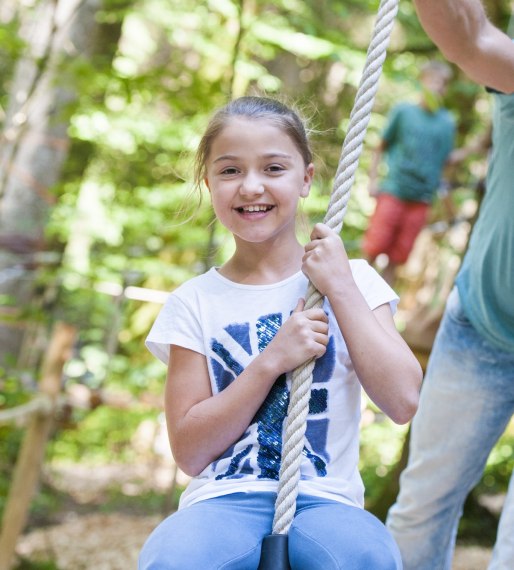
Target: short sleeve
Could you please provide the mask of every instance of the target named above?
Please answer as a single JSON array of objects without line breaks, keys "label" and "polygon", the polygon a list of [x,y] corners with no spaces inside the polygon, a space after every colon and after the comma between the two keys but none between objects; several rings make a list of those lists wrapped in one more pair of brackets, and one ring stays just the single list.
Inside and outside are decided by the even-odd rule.
[{"label": "short sleeve", "polygon": [[183,347],[205,355],[205,352],[202,330],[199,320],[194,311],[191,307],[174,294],[171,294],[160,312],[149,333],[145,343],[150,352],[165,364],[168,365],[169,355],[169,348],[171,344]]},{"label": "short sleeve", "polygon": [[389,114],[386,125],[382,133],[382,139],[389,144],[393,143],[397,136],[398,131],[401,118],[401,114],[403,106],[402,105],[398,105],[393,108]]},{"label": "short sleeve", "polygon": [[381,305],[388,303],[394,315],[399,301],[399,297],[394,291],[368,262],[362,259],[360,260],[350,260],[353,277],[358,287],[371,310],[375,309]]}]

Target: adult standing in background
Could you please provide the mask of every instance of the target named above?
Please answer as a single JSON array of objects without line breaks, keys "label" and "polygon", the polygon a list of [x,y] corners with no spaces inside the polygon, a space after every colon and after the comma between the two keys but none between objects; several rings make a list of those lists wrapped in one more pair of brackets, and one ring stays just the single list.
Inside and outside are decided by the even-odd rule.
[{"label": "adult standing in background", "polygon": [[[399,497],[388,514],[387,524],[400,547],[405,570],[450,570],[459,519],[466,496],[480,479],[490,452],[508,424],[514,411],[514,168],[514,42],[489,21],[480,0],[414,0],[420,20],[426,31],[447,58],[456,64],[474,80],[492,89],[494,93],[493,142],[485,195],[462,266],[451,294],[434,344],[422,390],[419,409],[412,424],[409,462],[401,476]],[[489,570],[512,570],[514,562],[514,484],[512,477],[500,520],[497,537]]]}]

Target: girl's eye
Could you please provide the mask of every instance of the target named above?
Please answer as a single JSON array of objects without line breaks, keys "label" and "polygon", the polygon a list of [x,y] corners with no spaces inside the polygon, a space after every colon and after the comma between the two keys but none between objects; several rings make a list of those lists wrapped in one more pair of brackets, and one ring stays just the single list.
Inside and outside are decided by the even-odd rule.
[{"label": "girl's eye", "polygon": [[236,168],[232,167],[228,167],[224,169],[221,172],[222,175],[232,175],[237,174],[238,170]]},{"label": "girl's eye", "polygon": [[276,164],[274,164],[267,167],[267,170],[274,173],[277,172],[282,172],[284,169],[284,167],[280,165]]}]

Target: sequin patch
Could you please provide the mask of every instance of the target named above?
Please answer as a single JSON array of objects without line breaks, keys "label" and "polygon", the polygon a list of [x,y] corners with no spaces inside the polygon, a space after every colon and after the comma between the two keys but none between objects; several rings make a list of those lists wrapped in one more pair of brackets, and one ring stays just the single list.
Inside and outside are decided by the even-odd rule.
[{"label": "sequin patch", "polygon": [[256,329],[258,341],[258,348],[259,352],[262,352],[273,338],[282,324],[282,315],[279,313],[264,316],[258,319],[256,325]]},{"label": "sequin patch", "polygon": [[276,381],[255,417],[258,427],[257,426],[259,448],[257,458],[257,463],[261,471],[258,477],[262,478],[278,480],[281,461],[282,445],[282,429],[284,420],[286,416],[289,403],[289,392],[286,386],[286,377],[283,373]]},{"label": "sequin patch", "polygon": [[328,393],[328,389],[312,389],[310,398],[309,403],[309,414],[318,414],[323,412],[327,410]]}]

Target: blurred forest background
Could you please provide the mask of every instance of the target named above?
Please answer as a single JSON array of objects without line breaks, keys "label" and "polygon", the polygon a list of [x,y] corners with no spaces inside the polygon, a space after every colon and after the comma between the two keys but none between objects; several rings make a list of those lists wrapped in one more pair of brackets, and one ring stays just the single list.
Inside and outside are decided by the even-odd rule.
[{"label": "blurred forest background", "polygon": [[[167,293],[185,280],[226,259],[232,248],[231,239],[213,219],[207,195],[200,201],[191,188],[192,156],[211,112],[232,97],[249,94],[277,96],[298,107],[309,118],[316,157],[317,180],[304,208],[305,230],[324,216],[378,6],[378,0],[179,0],[2,0],[0,7],[0,337],[0,516],[6,507],[20,449],[35,415],[2,420],[2,412],[31,404],[41,392],[45,374],[58,377],[56,413],[49,419],[47,436],[33,423],[41,438],[30,456],[36,461],[35,476],[24,485],[36,487],[27,518],[20,514],[25,533],[95,513],[154,517],[145,532],[175,506],[186,479],[174,470],[163,431],[162,398],[166,368],[146,351],[143,341]],[[403,298],[396,322],[424,365],[443,304],[458,268],[481,197],[488,154],[478,142],[488,135],[491,106],[490,96],[456,70],[445,103],[458,121],[458,145],[476,149],[446,176],[457,215],[450,220],[439,202],[434,205],[430,226],[422,233],[396,287]],[[367,170],[388,111],[397,101],[418,99],[417,72],[426,60],[441,57],[418,23],[412,2],[403,0],[399,10],[342,233],[350,257],[360,257],[360,241],[375,203],[367,194]],[[395,426],[368,402],[363,412],[361,468],[367,489],[367,506],[382,519],[394,497],[408,428]],[[512,424],[490,457],[485,475],[467,503],[460,530],[460,541],[490,546],[494,539],[498,511],[491,506],[505,491],[513,461],[514,430]],[[15,568],[81,569],[79,562],[65,563],[48,540],[41,559],[19,549]],[[490,19],[507,30],[511,0],[487,0]],[[116,556],[111,563],[83,566],[116,569]],[[144,535],[129,546],[137,552]],[[106,533],[102,522],[93,530]]]}]

